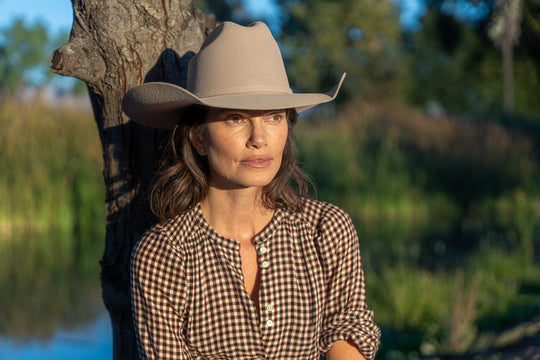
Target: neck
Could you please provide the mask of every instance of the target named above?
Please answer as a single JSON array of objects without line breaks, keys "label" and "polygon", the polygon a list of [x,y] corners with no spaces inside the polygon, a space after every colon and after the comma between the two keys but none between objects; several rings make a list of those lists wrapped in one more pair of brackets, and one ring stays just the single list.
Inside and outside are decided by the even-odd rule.
[{"label": "neck", "polygon": [[274,210],[266,208],[261,204],[261,189],[257,188],[236,190],[222,190],[211,186],[206,197],[201,203],[201,208],[206,221],[221,235],[235,240],[241,243],[251,243],[253,237],[263,230],[273,217]]}]

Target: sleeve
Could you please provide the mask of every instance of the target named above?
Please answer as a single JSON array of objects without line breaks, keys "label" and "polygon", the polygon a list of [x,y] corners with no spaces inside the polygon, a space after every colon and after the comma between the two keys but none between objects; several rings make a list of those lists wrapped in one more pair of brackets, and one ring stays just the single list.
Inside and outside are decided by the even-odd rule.
[{"label": "sleeve", "polygon": [[186,278],[184,264],[178,253],[171,248],[169,240],[166,235],[158,230],[151,229],[143,237],[133,252],[131,262],[131,288],[132,308],[135,324],[138,350],[141,359],[172,359],[183,360],[192,358],[187,348],[183,331],[183,315],[187,297]]},{"label": "sleeve", "polygon": [[326,305],[322,323],[321,336],[319,341],[320,353],[325,354],[337,340],[351,340],[367,359],[373,359],[377,351],[381,334],[379,327],[373,322],[373,311],[368,310],[366,302],[364,274],[362,269],[358,238],[350,217],[343,210],[334,207],[321,223],[321,242],[320,246],[326,278]]}]

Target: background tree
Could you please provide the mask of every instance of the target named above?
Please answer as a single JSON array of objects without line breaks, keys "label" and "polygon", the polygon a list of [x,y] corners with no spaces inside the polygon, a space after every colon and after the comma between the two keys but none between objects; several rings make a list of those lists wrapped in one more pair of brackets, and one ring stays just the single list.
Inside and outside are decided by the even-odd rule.
[{"label": "background tree", "polygon": [[[20,89],[23,83],[32,81],[31,75],[31,71],[41,64],[46,63],[46,48],[49,38],[45,25],[38,21],[27,25],[21,18],[17,18],[7,27],[0,29],[0,91],[13,93]],[[42,72],[40,76],[46,76]]]},{"label": "background tree", "polygon": [[234,21],[241,24],[247,25],[252,19],[245,9],[243,0],[194,0],[195,5],[202,10],[209,13],[213,13],[218,21]]},{"label": "background tree", "polygon": [[522,0],[495,0],[494,9],[488,31],[490,37],[498,47],[500,47],[502,52],[503,74],[503,88],[504,110],[509,113],[514,110],[514,93],[513,48],[518,44],[520,35],[520,26],[522,15],[522,10],[523,4]]},{"label": "background tree", "polygon": [[[344,84],[345,93],[358,95],[371,99],[385,99],[394,98],[399,92],[399,79],[403,70],[400,59],[400,27],[398,10],[390,0],[344,0],[331,2],[323,0],[278,0],[283,20],[280,41],[289,72],[290,82],[305,91],[319,91],[330,88],[336,83],[343,72],[348,72],[348,77]],[[340,95],[341,100],[346,98]]]},{"label": "background tree", "polygon": [[478,19],[478,24],[472,25],[456,18],[453,14],[444,12],[440,6],[434,4],[427,6],[425,15],[421,19],[422,30],[406,33],[405,38],[410,70],[407,75],[406,96],[409,103],[425,106],[429,104],[437,103],[447,111],[458,112],[464,109],[471,112],[481,112],[487,110],[486,99],[490,97],[483,90],[492,88],[496,81],[486,79],[485,73],[478,69],[485,69],[489,70],[496,56],[482,30],[482,23]]},{"label": "background tree", "polygon": [[166,81],[185,86],[186,65],[206,36],[216,25],[215,17],[196,8],[191,0],[173,0],[165,2],[154,0],[104,2],[100,0],[73,0],[74,20],[69,42],[54,52],[52,58],[52,70],[59,74],[78,78],[87,83],[103,149],[104,168],[103,172],[106,188],[107,229],[101,276],[104,303],[111,317],[113,332],[113,359],[136,359],[137,355],[129,295],[129,264],[132,247],[150,224],[156,221],[149,212],[147,201],[148,189],[156,169],[160,143],[165,133],[134,124],[123,114],[120,104],[122,96],[129,88],[146,81]]},{"label": "background tree", "polygon": [[[407,74],[405,91],[407,100],[410,104],[424,106],[434,100],[450,113],[457,114],[481,115],[488,113],[499,113],[503,108],[503,83],[497,79],[504,78],[499,53],[494,46],[486,31],[490,25],[494,8],[492,0],[426,0],[426,12],[421,19],[421,29],[405,30],[404,44],[410,69]],[[540,27],[537,22],[540,15],[540,1],[534,0],[523,3],[522,33],[519,45],[514,50],[515,103],[520,115],[535,117],[540,110],[540,98],[531,95],[540,91],[539,74],[540,54],[536,45],[540,40]]]}]

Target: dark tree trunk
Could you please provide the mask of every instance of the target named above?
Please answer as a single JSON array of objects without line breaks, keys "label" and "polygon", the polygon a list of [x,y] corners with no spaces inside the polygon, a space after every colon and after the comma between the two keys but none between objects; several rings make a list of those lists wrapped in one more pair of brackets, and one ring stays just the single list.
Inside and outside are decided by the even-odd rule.
[{"label": "dark tree trunk", "polygon": [[102,144],[104,165],[103,173],[106,189],[107,227],[101,277],[103,299],[111,318],[113,330],[113,359],[138,359],[130,304],[129,281],[129,264],[132,248],[146,228],[156,221],[149,211],[147,196],[150,183],[156,170],[159,146],[166,133],[143,127],[132,122],[121,112],[121,98],[129,88],[146,81],[166,81],[184,85],[187,61],[199,48],[206,35],[217,25],[214,15],[203,13],[194,6],[192,0],[73,0],[74,21],[69,42],[53,53],[51,57],[53,71],[59,74],[78,78],[86,82]]},{"label": "dark tree trunk", "polygon": [[514,107],[514,86],[513,63],[513,49],[514,45],[508,41],[503,42],[501,49],[502,51],[503,75],[503,107],[505,112],[509,114],[513,113]]}]

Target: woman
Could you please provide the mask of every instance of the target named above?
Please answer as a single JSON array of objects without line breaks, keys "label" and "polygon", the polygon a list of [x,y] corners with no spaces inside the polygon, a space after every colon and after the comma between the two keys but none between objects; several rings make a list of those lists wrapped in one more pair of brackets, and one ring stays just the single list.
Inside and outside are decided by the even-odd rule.
[{"label": "woman", "polygon": [[[306,180],[296,163],[296,149],[292,130],[297,112],[334,99],[343,80],[328,94],[294,94],[290,89],[278,46],[265,24],[259,22],[246,27],[225,21],[211,33],[189,65],[187,89],[165,83],[147,83],[131,89],[123,99],[123,109],[132,119],[148,126],[174,129],[166,162],[152,192],[152,207],[162,222],[148,230],[134,251],[131,270],[133,306],[140,356],[145,359],[318,359],[321,354],[330,359],[373,359],[379,343],[380,331],[366,306],[363,272],[361,266],[357,235],[348,215],[336,206],[304,198]],[[291,176],[299,187],[296,192],[287,184]]]}]

